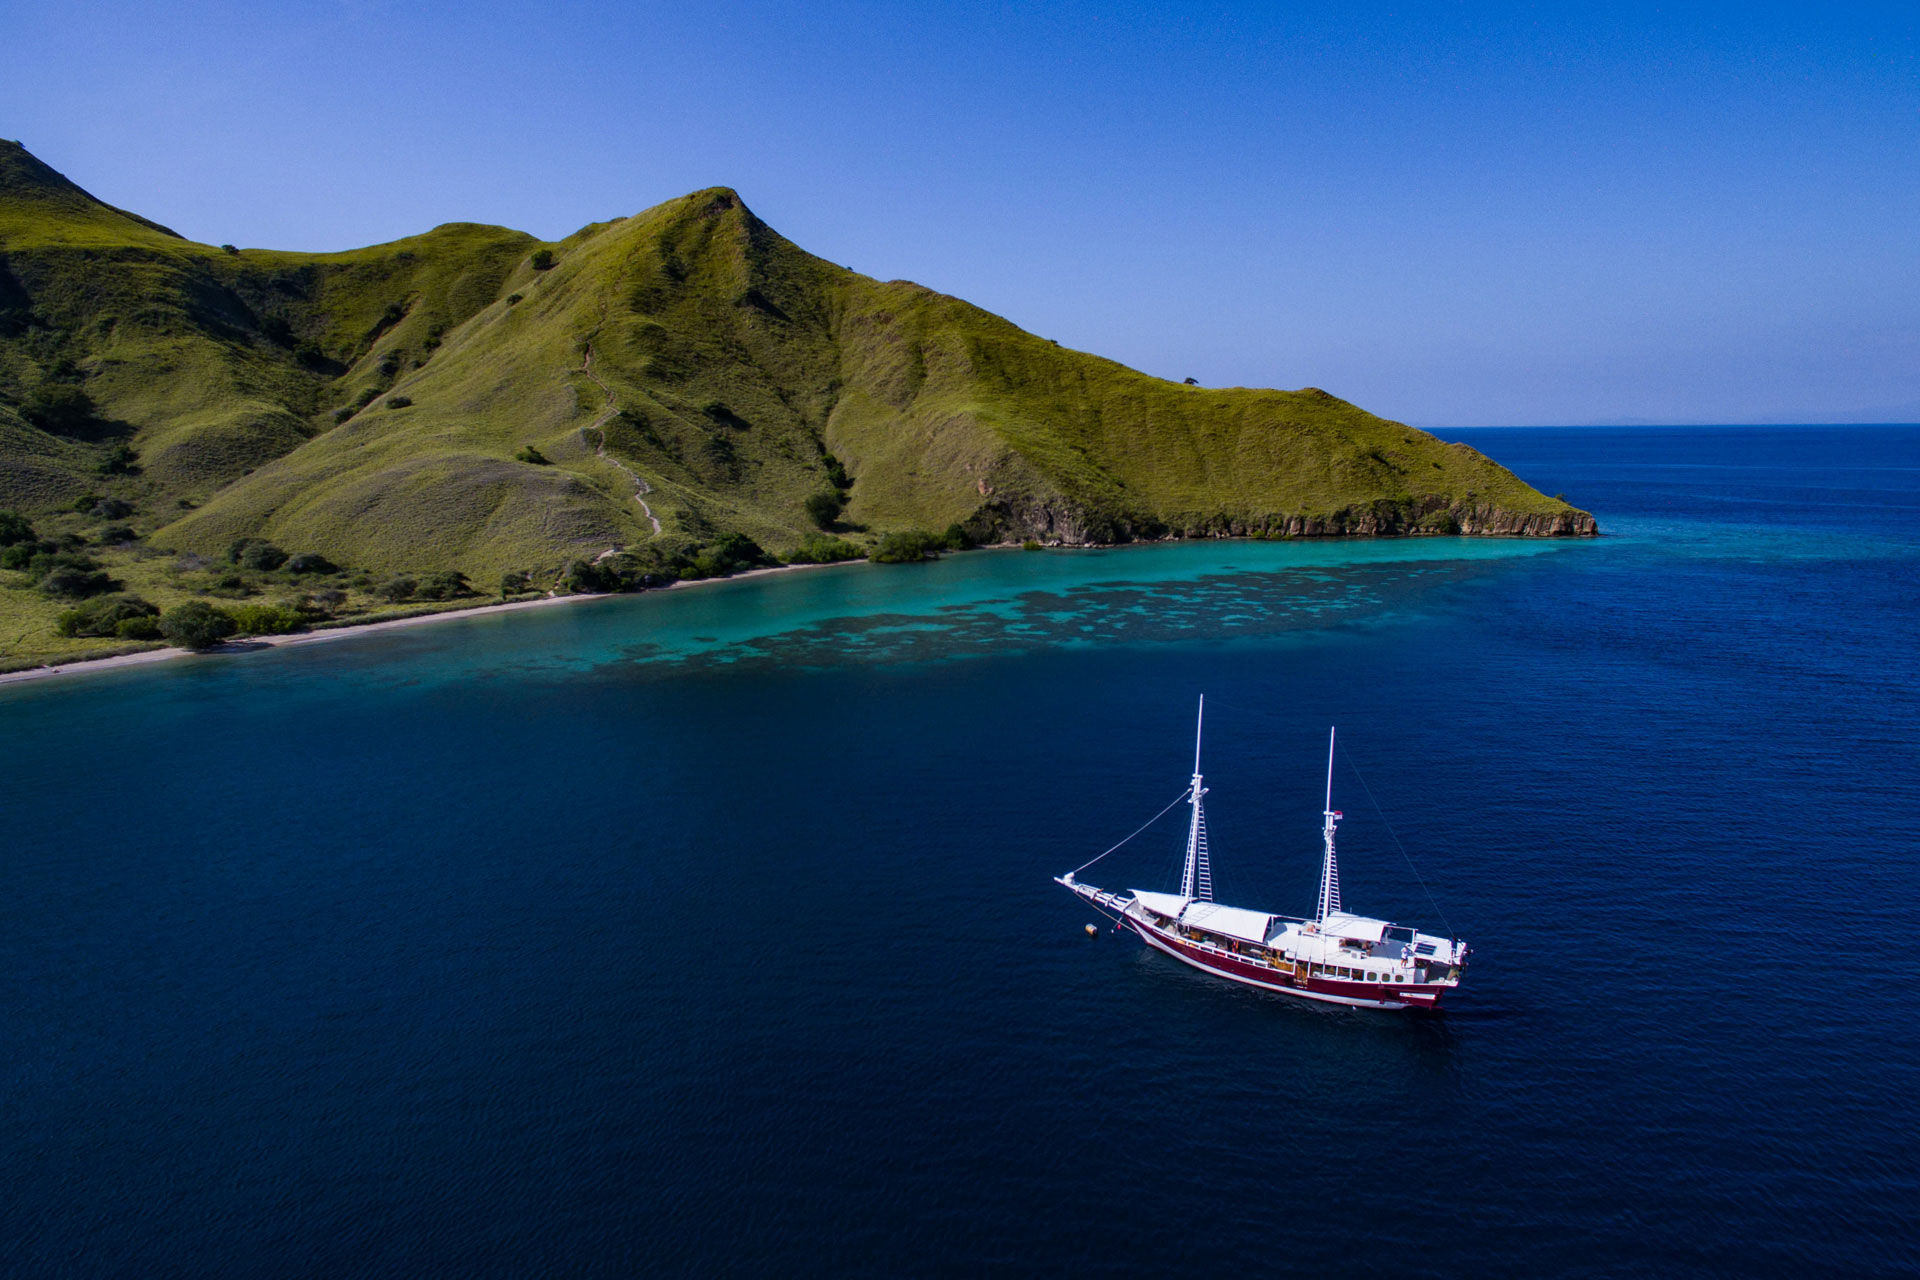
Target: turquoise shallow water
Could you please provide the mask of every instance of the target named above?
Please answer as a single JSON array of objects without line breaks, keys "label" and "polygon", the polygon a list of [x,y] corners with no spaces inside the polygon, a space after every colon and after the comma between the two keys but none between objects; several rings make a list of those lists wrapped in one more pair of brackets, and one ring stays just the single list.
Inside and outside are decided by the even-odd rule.
[{"label": "turquoise shallow water", "polygon": [[[1910,1273],[1919,1042],[1905,1013],[1920,917],[1920,647],[1913,642],[1920,541],[1920,430],[1477,432],[1472,442],[1596,511],[1609,536],[1588,542],[1189,543],[1086,553],[977,553],[918,568],[826,569],[0,690],[0,827],[1,1263],[10,1274],[470,1274],[1379,1266],[1410,1273]],[[1426,1020],[1327,1010],[1217,984],[1111,935],[1088,941],[1083,908],[1050,882],[1158,811],[1185,783],[1193,696],[1208,693],[1210,814],[1221,897],[1287,912],[1312,903],[1325,725],[1342,725],[1343,874],[1349,905],[1468,936],[1477,961],[1455,1010]],[[1166,888],[1181,833],[1157,828],[1098,869],[1119,883]]]}]

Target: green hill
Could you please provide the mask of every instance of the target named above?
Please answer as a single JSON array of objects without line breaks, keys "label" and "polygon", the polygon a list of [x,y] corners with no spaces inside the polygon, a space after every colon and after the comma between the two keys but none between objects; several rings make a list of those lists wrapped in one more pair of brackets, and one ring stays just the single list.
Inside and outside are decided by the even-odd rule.
[{"label": "green hill", "polygon": [[370,572],[460,570],[480,582],[520,569],[548,579],[570,560],[621,548],[689,549],[737,532],[778,554],[796,548],[838,504],[842,537],[962,524],[974,538],[1081,542],[1201,534],[1589,533],[1592,517],[1536,492],[1478,452],[1378,418],[1319,390],[1205,389],[1163,381],[1042,339],[964,302],[906,282],[882,283],[809,255],[760,222],[731,190],[705,190],[547,245],[508,229],[454,223],[392,244],[327,255],[203,245],[91,197],[14,144],[0,142],[0,506],[37,516],[109,496],[132,507],[126,520],[145,548],[218,557],[238,538],[260,537]]}]

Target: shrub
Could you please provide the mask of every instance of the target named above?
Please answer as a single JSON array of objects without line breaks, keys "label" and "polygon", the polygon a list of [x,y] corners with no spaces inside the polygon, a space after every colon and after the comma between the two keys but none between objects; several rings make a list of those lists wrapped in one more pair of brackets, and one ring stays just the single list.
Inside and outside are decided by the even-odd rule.
[{"label": "shrub", "polygon": [[120,624],[145,619],[150,625],[160,612],[158,608],[136,595],[115,595],[94,599],[60,614],[55,625],[56,632],[63,637],[105,637],[118,635]]},{"label": "shrub", "polygon": [[515,459],[524,463],[543,466],[553,464],[530,442],[514,455]]},{"label": "shrub", "polygon": [[294,555],[285,564],[289,571],[296,574],[329,574],[338,572],[338,567],[321,554],[308,552]]},{"label": "shrub", "polygon": [[240,567],[256,571],[272,571],[285,564],[288,558],[287,554],[275,545],[259,538],[243,538],[236,541],[229,546],[228,557],[230,562]]},{"label": "shrub", "polygon": [[146,641],[160,639],[161,635],[158,618],[153,616],[137,616],[123,619],[115,625],[114,635],[117,639]]},{"label": "shrub", "polygon": [[807,536],[789,558],[790,563],[813,564],[834,563],[864,558],[864,552],[856,545],[846,540],[816,533]]},{"label": "shrub", "polygon": [[38,588],[43,594],[60,599],[83,599],[115,590],[117,585],[104,571],[75,565],[63,565],[55,568],[39,581]]},{"label": "shrub", "polygon": [[82,430],[94,422],[95,408],[89,396],[77,386],[48,381],[41,384],[29,394],[21,407],[22,414],[36,426],[53,433],[70,433]]},{"label": "shrub", "polygon": [[223,252],[232,255],[236,255],[240,252],[234,244],[222,244],[220,247]]},{"label": "shrub", "polygon": [[202,650],[212,648],[236,632],[236,622],[228,614],[202,601],[193,600],[169,609],[161,615],[158,626],[162,636],[173,643],[191,649]]},{"label": "shrub", "polygon": [[313,592],[307,599],[313,611],[330,616],[341,606],[345,604],[348,598],[345,592],[336,588],[326,588]]},{"label": "shrub", "polygon": [[822,469],[830,483],[837,488],[843,490],[850,488],[852,481],[839,459],[830,453],[825,453],[822,459]]},{"label": "shrub", "polygon": [[354,409],[363,409],[380,396],[380,389],[371,387],[362,391],[356,398],[354,405]]},{"label": "shrub", "polygon": [[375,589],[375,593],[393,603],[399,603],[412,597],[418,589],[418,583],[413,577],[398,575],[382,583]]},{"label": "shrub", "polygon": [[604,567],[600,564],[576,558],[568,564],[562,575],[562,583],[571,594],[595,594],[617,590],[621,586],[617,573]]},{"label": "shrub", "polygon": [[105,498],[94,502],[87,510],[87,514],[99,519],[116,520],[130,515],[134,509],[130,503],[116,498]]},{"label": "shrub", "polygon": [[419,583],[416,591],[419,598],[431,600],[447,600],[474,594],[464,574],[452,570],[433,573]]},{"label": "shrub", "polygon": [[384,378],[391,379],[399,372],[402,364],[402,354],[397,351],[390,351],[382,359],[377,369],[378,373]]},{"label": "shrub", "polygon": [[334,410],[332,417],[336,425],[344,423],[353,417],[356,410],[351,407],[343,407]]},{"label": "shrub", "polygon": [[509,307],[515,306],[523,300],[523,295],[516,293],[508,295],[505,301]]},{"label": "shrub", "polygon": [[809,519],[822,530],[831,529],[844,508],[846,500],[838,491],[822,491],[808,496],[802,505]]},{"label": "shrub", "polygon": [[502,575],[500,582],[500,595],[504,598],[517,594],[525,593],[531,589],[531,574],[525,571],[511,571]]},{"label": "shrub", "polygon": [[303,622],[297,610],[283,604],[256,603],[237,606],[228,612],[234,623],[238,635],[267,635],[286,634],[299,628]]},{"label": "shrub", "polygon": [[88,493],[76,498],[71,504],[69,509],[75,512],[83,514],[90,514],[96,505],[103,501],[101,495],[94,493]]},{"label": "shrub", "polygon": [[372,327],[366,333],[365,340],[370,342],[376,340],[383,334],[405,318],[405,310],[398,302],[388,305]]},{"label": "shrub", "polygon": [[31,525],[25,518],[11,511],[0,511],[0,547],[8,547],[22,543],[36,541],[36,535]]},{"label": "shrub", "polygon": [[947,549],[956,551],[970,549],[977,545],[975,540],[960,523],[949,524],[940,541]]},{"label": "shrub", "polygon": [[97,472],[102,475],[123,475],[136,473],[139,469],[136,464],[138,455],[131,447],[123,443],[114,446],[96,468]]},{"label": "shrub", "polygon": [[385,407],[389,409],[400,409],[411,407],[414,402],[407,396],[392,396],[385,401]]},{"label": "shrub", "polygon": [[535,271],[546,271],[554,265],[554,256],[551,250],[543,248],[534,252],[529,259],[529,264]]},{"label": "shrub", "polygon": [[875,563],[913,563],[936,557],[944,544],[933,535],[923,530],[909,530],[884,534],[868,558]]},{"label": "shrub", "polygon": [[131,527],[123,524],[114,524],[102,529],[97,540],[104,545],[122,545],[136,541],[139,537]]},{"label": "shrub", "polygon": [[1032,539],[1028,539],[1022,542],[1021,547],[1022,551],[1038,551],[1042,550],[1042,544],[1036,540]]}]

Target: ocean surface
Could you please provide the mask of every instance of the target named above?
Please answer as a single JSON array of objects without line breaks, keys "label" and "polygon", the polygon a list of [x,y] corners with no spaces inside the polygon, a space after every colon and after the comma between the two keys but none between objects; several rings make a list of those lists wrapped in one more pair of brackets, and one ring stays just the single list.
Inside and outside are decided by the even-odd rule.
[{"label": "ocean surface", "polygon": [[[979,552],[924,566],[826,569],[0,690],[0,1272],[10,1276],[865,1274],[1914,1275],[1920,1252],[1920,428],[1482,430],[1452,433],[1597,514],[1606,536],[1578,542],[1436,540],[1163,545],[1094,552]],[[1219,983],[1109,931],[1051,879],[1114,843],[1182,792],[1200,693],[1218,897],[1284,913],[1312,910],[1327,726],[1344,747],[1334,779],[1347,907],[1465,936],[1476,948],[1465,986],[1437,1017],[1334,1009]],[[1115,887],[1173,888],[1183,835],[1176,812],[1082,876]]]}]

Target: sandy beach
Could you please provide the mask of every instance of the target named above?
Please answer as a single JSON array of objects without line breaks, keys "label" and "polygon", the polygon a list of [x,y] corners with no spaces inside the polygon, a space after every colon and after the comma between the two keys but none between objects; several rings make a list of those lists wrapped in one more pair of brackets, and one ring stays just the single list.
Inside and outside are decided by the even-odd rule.
[{"label": "sandy beach", "polygon": [[[151,664],[191,656],[232,656],[266,648],[300,646],[459,619],[618,598],[609,594],[578,594],[475,606],[407,617],[273,636],[246,637],[197,655],[190,649],[171,647],[94,659],[83,659],[0,674],[0,685],[29,682]],[[661,590],[675,590],[737,581],[760,576],[836,566],[816,564],[791,564],[755,569],[726,577],[676,582]]]}]

